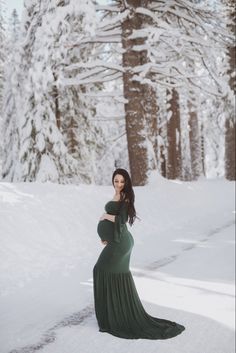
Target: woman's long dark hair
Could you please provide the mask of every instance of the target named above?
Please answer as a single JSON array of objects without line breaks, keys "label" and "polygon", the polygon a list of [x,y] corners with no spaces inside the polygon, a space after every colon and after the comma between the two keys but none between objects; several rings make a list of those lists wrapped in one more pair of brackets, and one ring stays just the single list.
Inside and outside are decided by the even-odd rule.
[{"label": "woman's long dark hair", "polygon": [[125,183],[123,188],[120,194],[121,194],[120,201],[127,201],[128,207],[129,224],[132,226],[135,220],[135,218],[139,218],[136,215],[136,211],[134,206],[135,196],[132,186],[131,178],[130,178],[129,174],[125,169],[119,168],[113,172],[112,179],[112,183],[114,187],[114,179],[117,174],[122,175]]}]

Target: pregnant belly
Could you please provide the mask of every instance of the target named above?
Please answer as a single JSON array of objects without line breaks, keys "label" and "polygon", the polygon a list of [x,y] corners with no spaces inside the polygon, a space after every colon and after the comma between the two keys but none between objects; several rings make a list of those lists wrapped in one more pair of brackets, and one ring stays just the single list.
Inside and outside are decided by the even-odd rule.
[{"label": "pregnant belly", "polygon": [[97,228],[97,232],[99,236],[102,240],[112,241],[113,240],[114,230],[114,222],[108,221],[110,220],[104,219],[106,220],[101,220],[98,224]]}]

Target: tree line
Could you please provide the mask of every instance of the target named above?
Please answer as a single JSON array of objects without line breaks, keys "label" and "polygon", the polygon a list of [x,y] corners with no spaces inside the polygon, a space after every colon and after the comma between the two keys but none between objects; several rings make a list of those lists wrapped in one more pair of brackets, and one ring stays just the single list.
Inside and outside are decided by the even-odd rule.
[{"label": "tree line", "polygon": [[213,177],[225,176],[228,180],[235,180],[235,125],[234,106],[235,84],[235,51],[234,36],[235,30],[233,2],[218,1],[214,2],[182,0],[166,1],[129,0],[111,1],[106,5],[93,1],[81,1],[79,6],[75,0],[45,1],[28,0],[25,4],[21,24],[15,11],[13,12],[8,30],[1,16],[0,38],[3,44],[0,50],[0,67],[1,141],[2,179],[10,181],[52,181],[62,183],[106,183],[113,168],[120,166],[130,169],[133,185],[146,185],[150,171],[155,170],[168,179],[197,180],[201,175]]}]

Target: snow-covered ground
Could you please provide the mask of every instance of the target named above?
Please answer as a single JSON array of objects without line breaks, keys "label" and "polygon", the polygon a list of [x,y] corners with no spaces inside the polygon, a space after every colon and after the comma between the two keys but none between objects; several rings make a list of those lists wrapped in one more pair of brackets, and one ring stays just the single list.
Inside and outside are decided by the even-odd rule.
[{"label": "snow-covered ground", "polygon": [[235,246],[234,235],[234,183],[222,179],[214,180],[202,179],[196,182],[167,181],[153,172],[148,186],[134,188],[136,199],[136,209],[141,221],[137,220],[132,228],[128,226],[134,238],[135,244],[131,259],[131,269],[140,297],[147,312],[153,316],[169,319],[183,324],[187,329],[180,335],[169,340],[130,340],[118,338],[108,334],[99,332],[94,312],[93,295],[92,269],[103,247],[96,232],[97,223],[104,210],[105,203],[113,198],[114,190],[112,186],[78,185],[80,186],[32,183],[0,183],[0,353],[29,353],[33,352],[46,353],[145,353],[234,353],[234,300],[235,296],[234,277]]}]

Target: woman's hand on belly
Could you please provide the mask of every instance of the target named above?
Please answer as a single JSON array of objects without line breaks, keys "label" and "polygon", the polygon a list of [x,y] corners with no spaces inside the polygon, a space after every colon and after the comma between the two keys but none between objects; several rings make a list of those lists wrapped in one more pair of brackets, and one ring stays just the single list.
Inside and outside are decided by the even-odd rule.
[{"label": "woman's hand on belly", "polygon": [[100,217],[99,221],[101,221],[105,219],[105,213]]},{"label": "woman's hand on belly", "polygon": [[115,215],[107,214],[109,213],[105,213],[100,217],[100,222],[102,220],[106,220],[104,219],[111,221],[111,222],[115,222]]}]

